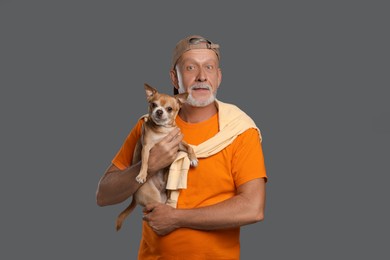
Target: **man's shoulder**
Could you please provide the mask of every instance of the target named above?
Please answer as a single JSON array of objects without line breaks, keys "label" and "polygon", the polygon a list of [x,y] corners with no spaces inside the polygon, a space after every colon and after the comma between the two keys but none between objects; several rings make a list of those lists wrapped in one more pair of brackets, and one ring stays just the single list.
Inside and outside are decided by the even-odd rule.
[{"label": "man's shoulder", "polygon": [[217,105],[219,109],[229,109],[238,110],[242,111],[238,106],[232,103],[229,103],[218,100],[216,100]]},{"label": "man's shoulder", "polygon": [[223,113],[229,115],[229,114],[234,115],[244,115],[248,117],[250,117],[246,112],[237,105],[232,103],[223,102],[219,100],[217,100],[218,111],[223,112]]}]

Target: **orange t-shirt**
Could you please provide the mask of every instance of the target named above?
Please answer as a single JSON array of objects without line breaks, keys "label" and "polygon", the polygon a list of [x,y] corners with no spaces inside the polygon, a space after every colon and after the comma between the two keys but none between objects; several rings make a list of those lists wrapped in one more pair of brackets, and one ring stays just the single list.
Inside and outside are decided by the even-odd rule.
[{"label": "orange t-shirt", "polygon": [[[258,131],[252,128],[247,130],[236,138],[234,142],[218,153],[207,158],[199,159],[199,165],[195,168],[190,168],[187,180],[187,188],[180,191],[177,208],[196,208],[214,204],[230,198],[235,195],[237,187],[251,180],[258,178],[267,178],[262,149]],[[184,259],[188,260],[195,259],[239,259],[240,251],[240,244],[239,240],[240,228],[208,231],[180,228],[165,236],[159,236],[143,221],[143,232],[139,252],[139,259]],[[176,122],[184,135],[184,139],[188,144],[198,145],[215,135],[218,131],[218,113],[211,118],[203,122],[195,124],[189,124],[177,117]],[[120,169],[124,169],[130,166],[135,145],[141,133],[142,120],[140,120],[131,132],[112,162]]]}]

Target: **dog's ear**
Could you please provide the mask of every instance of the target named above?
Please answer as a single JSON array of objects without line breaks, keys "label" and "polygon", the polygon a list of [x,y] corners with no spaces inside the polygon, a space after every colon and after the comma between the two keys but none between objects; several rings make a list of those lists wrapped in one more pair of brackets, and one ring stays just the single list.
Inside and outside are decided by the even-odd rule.
[{"label": "dog's ear", "polygon": [[157,92],[158,94],[158,91],[157,90],[146,83],[144,83],[144,87],[146,92],[146,95],[148,100],[153,97]]},{"label": "dog's ear", "polygon": [[187,93],[181,93],[183,94],[178,94],[174,96],[179,102],[180,106],[181,105],[185,103],[187,99],[189,94]]}]

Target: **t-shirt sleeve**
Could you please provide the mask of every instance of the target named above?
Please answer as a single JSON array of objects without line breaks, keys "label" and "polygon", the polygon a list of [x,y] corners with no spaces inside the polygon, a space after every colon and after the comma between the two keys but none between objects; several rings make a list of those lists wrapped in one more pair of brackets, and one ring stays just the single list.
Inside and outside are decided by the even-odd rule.
[{"label": "t-shirt sleeve", "polygon": [[247,130],[236,138],[234,142],[234,155],[232,159],[232,172],[237,187],[251,180],[258,178],[264,178],[267,182],[267,177],[262,146],[259,133],[257,129],[252,128]]},{"label": "t-shirt sleeve", "polygon": [[132,161],[134,149],[137,143],[137,142],[141,135],[142,120],[139,120],[132,130],[131,130],[121,147],[115,156],[112,161],[113,164],[121,170],[123,170],[130,166]]}]

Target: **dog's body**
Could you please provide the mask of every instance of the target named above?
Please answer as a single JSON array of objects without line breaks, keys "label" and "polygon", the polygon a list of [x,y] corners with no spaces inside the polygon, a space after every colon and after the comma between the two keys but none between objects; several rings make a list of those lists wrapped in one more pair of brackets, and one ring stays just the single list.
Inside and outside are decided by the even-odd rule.
[{"label": "dog's body", "polygon": [[[136,178],[137,182],[144,183],[134,194],[130,205],[118,216],[115,229],[119,230],[124,220],[133,210],[137,204],[144,206],[149,203],[156,202],[166,203],[169,199],[169,194],[167,194],[166,185],[169,167],[161,170],[147,180],[148,161],[150,149],[176,127],[175,119],[181,106],[186,100],[188,96],[187,93],[170,96],[159,92],[145,83],[145,89],[149,106],[149,111],[148,116],[144,118],[145,121],[142,127],[142,132],[141,137],[138,141],[134,151],[132,164],[141,161],[141,168],[139,173]],[[197,166],[198,161],[192,147],[183,141],[179,144],[179,150],[187,152],[192,166]]]}]

